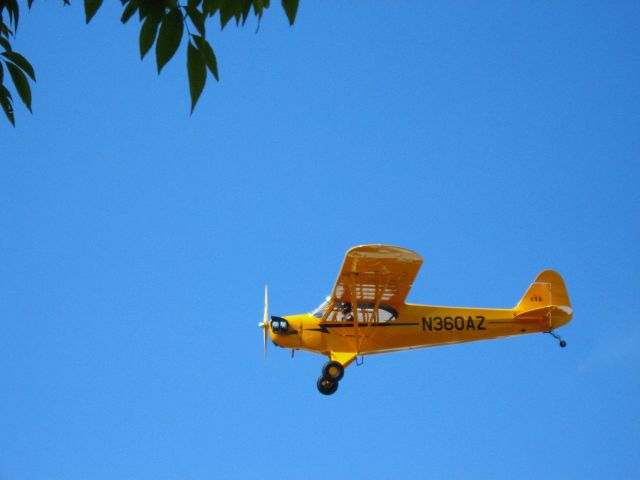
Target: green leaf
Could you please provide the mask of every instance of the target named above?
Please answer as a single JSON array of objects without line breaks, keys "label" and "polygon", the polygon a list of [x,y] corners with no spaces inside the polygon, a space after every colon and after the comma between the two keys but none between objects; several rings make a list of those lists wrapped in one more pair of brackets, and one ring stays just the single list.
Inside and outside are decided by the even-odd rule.
[{"label": "green leaf", "polygon": [[10,44],[8,40],[4,38],[0,37],[0,45],[7,51],[11,51],[12,49]]},{"label": "green leaf", "polygon": [[242,7],[242,17],[241,22],[244,27],[245,24],[252,6],[252,2],[246,2]]},{"label": "green leaf", "polygon": [[2,85],[0,85],[0,105],[11,124],[15,127],[15,121],[14,117],[13,110],[12,98],[10,92]]},{"label": "green leaf", "polygon": [[289,20],[290,25],[293,25],[294,23],[298,8],[299,0],[282,0],[282,5]]},{"label": "green leaf", "polygon": [[2,64],[2,62],[0,62],[0,86],[3,85],[4,75],[4,68]]},{"label": "green leaf", "polygon": [[138,3],[140,21],[144,20],[148,16],[154,16],[159,22],[165,15],[166,10],[165,3],[171,3],[170,9],[179,9],[178,0],[165,1],[161,0],[139,0]]},{"label": "green leaf", "polygon": [[156,44],[156,57],[158,73],[160,73],[165,64],[172,58],[179,46],[183,35],[183,16],[181,11],[177,7],[164,16]]},{"label": "green leaf", "polygon": [[201,35],[204,36],[205,34],[205,18],[203,14],[195,7],[187,6],[186,11],[193,24]]},{"label": "green leaf", "polygon": [[15,36],[15,31],[9,28],[10,23],[8,24],[7,24],[0,22],[0,31],[1,35],[7,38]]},{"label": "green leaf", "polygon": [[9,72],[15,87],[20,97],[31,113],[31,92],[29,84],[27,79],[21,69],[11,63],[6,63],[7,68]]},{"label": "green leaf", "polygon": [[222,30],[230,19],[234,17],[235,13],[235,7],[232,2],[226,1],[221,4],[219,8],[219,12],[221,27]]},{"label": "green leaf", "polygon": [[253,0],[253,7],[255,14],[258,18],[258,20],[260,20],[263,14],[264,4],[264,2],[260,0]]},{"label": "green leaf", "polygon": [[200,49],[207,67],[217,81],[219,81],[217,62],[215,54],[211,46],[207,40],[203,40]]},{"label": "green leaf", "polygon": [[84,0],[85,13],[86,19],[86,23],[88,24],[102,4],[103,0]]},{"label": "green leaf", "polygon": [[203,13],[208,16],[210,17],[214,15],[218,11],[219,7],[219,2],[216,0],[203,0]]},{"label": "green leaf", "polygon": [[135,13],[138,9],[138,4],[137,0],[132,0],[127,3],[127,4],[125,8],[121,17],[121,21],[123,24],[128,22],[128,21]]},{"label": "green leaf", "polygon": [[9,52],[4,52],[0,54],[1,55],[8,59],[22,69],[26,73],[30,76],[33,81],[35,81],[35,73],[33,68],[31,65],[23,56],[16,52],[11,51]]},{"label": "green leaf", "polygon": [[9,16],[9,24],[13,23],[14,29],[16,32],[18,28],[19,16],[19,7],[16,0],[6,0],[5,3],[4,7],[7,11]]},{"label": "green leaf", "polygon": [[139,40],[139,44],[141,59],[143,59],[146,54],[152,47],[157,35],[159,25],[159,21],[149,15],[146,19],[141,28],[140,33]]},{"label": "green leaf", "polygon": [[187,6],[189,7],[196,8],[199,6],[202,1],[203,0],[188,0]]},{"label": "green leaf", "polygon": [[203,89],[206,81],[206,69],[202,53],[190,42],[188,43],[187,60],[187,64],[189,84],[191,99],[191,113],[192,113]]}]

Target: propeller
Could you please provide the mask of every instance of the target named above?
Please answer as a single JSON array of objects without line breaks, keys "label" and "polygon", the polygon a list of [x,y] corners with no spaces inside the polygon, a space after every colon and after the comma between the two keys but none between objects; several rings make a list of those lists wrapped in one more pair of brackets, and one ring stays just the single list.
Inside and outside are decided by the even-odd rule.
[{"label": "propeller", "polygon": [[263,329],[263,337],[264,355],[265,365],[267,361],[267,340],[269,327],[268,306],[268,289],[266,285],[265,286],[264,309],[263,321],[259,323],[259,327]]}]

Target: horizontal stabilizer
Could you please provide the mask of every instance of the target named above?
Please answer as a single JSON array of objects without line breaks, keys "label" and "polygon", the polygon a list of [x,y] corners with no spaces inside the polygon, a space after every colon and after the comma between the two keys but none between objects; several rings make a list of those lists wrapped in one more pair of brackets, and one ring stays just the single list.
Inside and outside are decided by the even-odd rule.
[{"label": "horizontal stabilizer", "polygon": [[573,312],[572,307],[567,306],[548,305],[550,306],[541,307],[529,310],[516,314],[515,318],[524,321],[529,320],[534,321],[546,318],[553,318],[555,319],[563,317],[571,317]]}]

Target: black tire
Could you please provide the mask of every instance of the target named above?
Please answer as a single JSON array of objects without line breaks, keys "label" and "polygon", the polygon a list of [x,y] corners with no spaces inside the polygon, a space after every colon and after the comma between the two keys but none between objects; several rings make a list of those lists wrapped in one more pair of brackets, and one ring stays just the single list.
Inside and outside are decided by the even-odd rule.
[{"label": "black tire", "polygon": [[561,348],[565,348],[567,344],[566,341],[562,340],[560,342],[560,346]]},{"label": "black tire", "polygon": [[338,382],[333,382],[324,378],[324,377],[320,376],[317,381],[317,387],[320,393],[324,395],[331,395],[336,392],[338,386]]},{"label": "black tire", "polygon": [[344,376],[344,367],[339,362],[335,361],[329,361],[323,366],[322,371],[322,377],[325,379],[335,383],[339,382]]}]

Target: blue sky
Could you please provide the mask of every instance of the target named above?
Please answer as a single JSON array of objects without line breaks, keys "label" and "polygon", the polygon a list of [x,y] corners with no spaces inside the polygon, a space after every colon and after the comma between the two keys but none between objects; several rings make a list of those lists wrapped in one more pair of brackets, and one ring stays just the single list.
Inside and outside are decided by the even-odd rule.
[{"label": "blue sky", "polygon": [[[638,323],[640,274],[640,131],[640,5],[636,2],[566,2],[552,6],[534,2],[302,2],[293,29],[277,4],[266,13],[257,35],[252,19],[244,29],[209,27],[220,66],[221,83],[209,82],[194,113],[190,117],[184,47],[158,78],[152,56],[139,62],[136,25],[120,26],[117,5],[106,5],[86,27],[80,2],[64,9],[55,2],[35,2],[32,12],[23,16],[15,45],[37,68],[32,115],[18,107],[16,129],[0,122],[0,479],[82,479],[329,478],[637,478],[640,474],[640,327]],[[263,287],[269,283],[271,313],[288,314],[312,310],[331,289],[347,248],[362,243],[389,243],[417,250],[426,260],[408,300],[418,303],[496,307],[513,307],[538,272],[551,267],[564,275],[575,310],[574,321],[560,331],[569,343],[563,351],[549,336],[536,335],[366,358],[363,367],[349,367],[336,395],[324,398],[314,388],[324,358],[270,348],[268,368],[263,365],[260,329]]]}]

